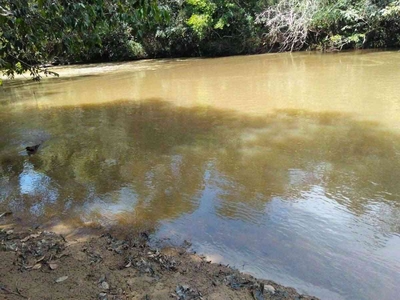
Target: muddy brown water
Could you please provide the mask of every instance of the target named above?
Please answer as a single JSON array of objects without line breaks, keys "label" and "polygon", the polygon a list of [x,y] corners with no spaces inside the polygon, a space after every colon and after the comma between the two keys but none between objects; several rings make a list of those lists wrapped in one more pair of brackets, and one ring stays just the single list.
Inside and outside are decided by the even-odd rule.
[{"label": "muddy brown water", "polygon": [[[57,70],[63,76],[37,83],[21,80],[6,82],[0,91],[0,211],[12,210],[15,221],[34,225],[50,223],[70,228],[118,225],[125,228],[152,227],[155,236],[175,244],[188,240],[192,242],[192,248],[214,260],[326,299],[396,299],[400,292],[400,51],[327,54],[303,53],[204,59],[140,61],[132,63],[77,66]],[[28,156],[23,148],[43,142],[36,154]]]}]

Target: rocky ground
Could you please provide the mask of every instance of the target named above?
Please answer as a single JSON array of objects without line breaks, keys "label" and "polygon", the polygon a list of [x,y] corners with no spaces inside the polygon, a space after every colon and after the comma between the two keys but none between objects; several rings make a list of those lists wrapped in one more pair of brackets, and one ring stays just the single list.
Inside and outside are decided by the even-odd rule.
[{"label": "rocky ground", "polygon": [[186,247],[157,249],[149,245],[149,235],[144,232],[118,238],[110,232],[82,241],[70,240],[59,234],[46,231],[21,228],[4,227],[0,231],[0,299],[38,299],[42,300],[51,299],[172,299],[223,299],[318,299],[314,297],[299,294],[292,288],[284,287],[271,281],[260,280],[223,265],[210,263],[206,258],[188,251]]}]

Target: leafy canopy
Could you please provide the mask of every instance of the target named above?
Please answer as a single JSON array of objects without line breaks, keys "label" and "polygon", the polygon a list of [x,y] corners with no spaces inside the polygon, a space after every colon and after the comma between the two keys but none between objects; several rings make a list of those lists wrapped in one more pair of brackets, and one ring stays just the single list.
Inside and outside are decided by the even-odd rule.
[{"label": "leafy canopy", "polygon": [[0,0],[0,68],[4,74],[12,78],[14,75],[29,71],[34,80],[39,80],[42,74],[46,75],[55,74],[40,66],[46,63],[56,61],[63,63],[85,61],[92,57],[101,57],[109,53],[104,45],[104,41],[115,32],[117,33],[122,31],[131,38],[142,35],[142,29],[150,19],[157,21],[163,17],[157,5],[156,0],[122,0],[116,1],[96,0]]}]

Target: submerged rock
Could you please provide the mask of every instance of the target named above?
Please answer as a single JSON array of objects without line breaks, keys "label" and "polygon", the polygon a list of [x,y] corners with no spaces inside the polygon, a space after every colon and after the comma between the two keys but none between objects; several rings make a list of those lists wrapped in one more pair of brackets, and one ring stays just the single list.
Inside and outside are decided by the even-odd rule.
[{"label": "submerged rock", "polygon": [[29,156],[35,154],[38,150],[41,144],[42,143],[32,146],[28,146],[25,148],[27,152],[27,153]]}]

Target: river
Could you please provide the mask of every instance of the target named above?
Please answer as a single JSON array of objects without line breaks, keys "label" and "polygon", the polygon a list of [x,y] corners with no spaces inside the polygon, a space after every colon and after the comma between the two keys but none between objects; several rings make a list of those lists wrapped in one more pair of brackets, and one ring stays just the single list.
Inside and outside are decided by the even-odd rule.
[{"label": "river", "polygon": [[[128,63],[75,66],[55,69],[62,77],[45,79],[39,83],[24,80],[6,81],[0,91],[0,211],[11,210],[16,221],[30,225],[51,224],[60,230],[94,227],[150,228],[155,238],[174,245],[190,240],[193,249],[206,255],[215,262],[222,262],[259,277],[270,279],[325,299],[396,299],[400,293],[400,51],[360,51],[326,54],[304,52],[206,59],[149,60]],[[23,148],[42,143],[37,153],[29,156]]]}]

